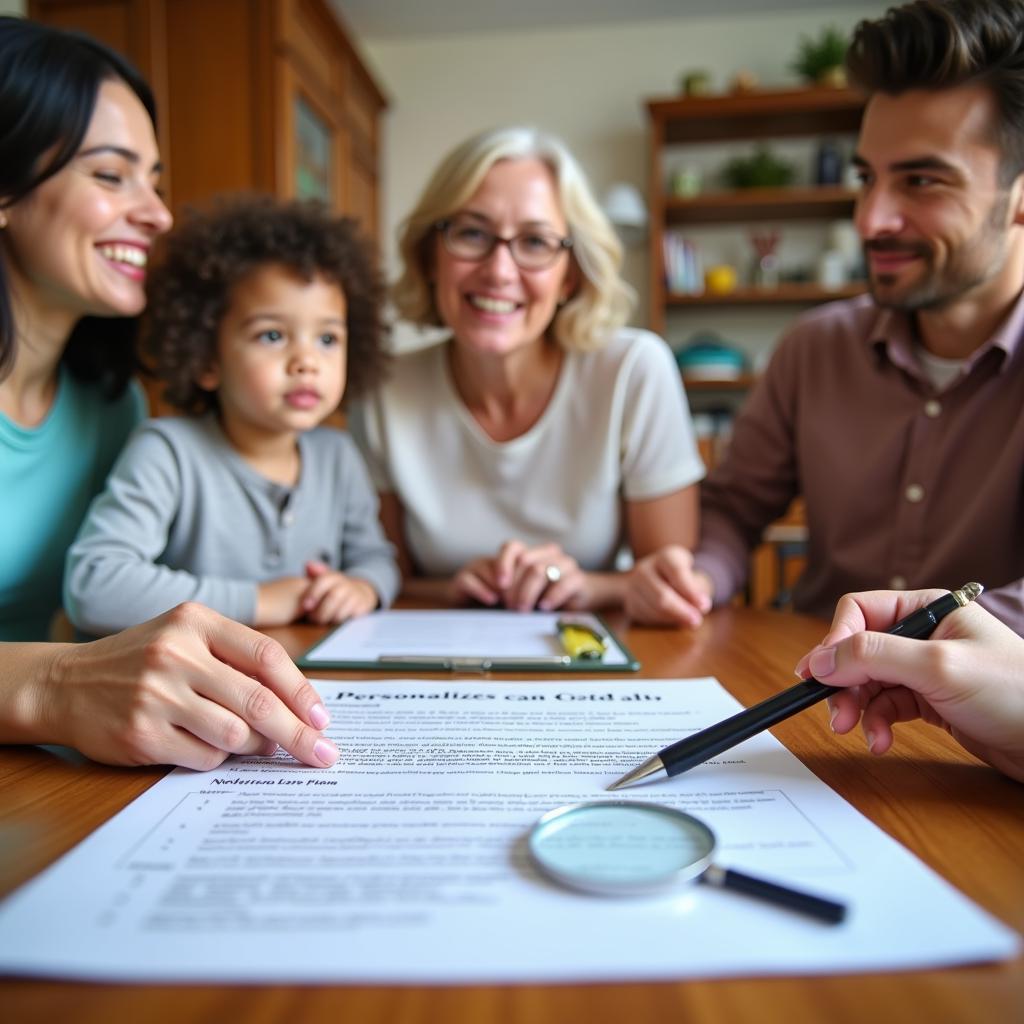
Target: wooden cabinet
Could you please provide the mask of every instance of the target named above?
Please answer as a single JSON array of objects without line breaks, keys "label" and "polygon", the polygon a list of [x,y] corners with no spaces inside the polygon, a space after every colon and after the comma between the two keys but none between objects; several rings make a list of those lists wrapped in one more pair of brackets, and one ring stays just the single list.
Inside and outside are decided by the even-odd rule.
[{"label": "wooden cabinet", "polygon": [[205,202],[215,194],[236,191],[262,191],[282,197],[316,197],[357,218],[370,238],[379,241],[379,122],[387,103],[326,0],[29,0],[28,15],[43,22],[84,30],[129,55],[153,86],[160,118],[160,144],[167,170],[165,183],[173,210]]},{"label": "wooden cabinet", "polygon": [[[128,56],[150,83],[157,103],[159,144],[165,167],[162,184],[173,212],[204,204],[215,195],[236,192],[261,192],[284,198],[318,198],[358,220],[365,235],[380,249],[379,124],[387,103],[326,0],[29,0],[28,14],[37,21],[87,32]],[[174,412],[160,397],[158,383],[144,381],[153,415]],[[342,426],[343,416],[339,411],[329,421]]]}]

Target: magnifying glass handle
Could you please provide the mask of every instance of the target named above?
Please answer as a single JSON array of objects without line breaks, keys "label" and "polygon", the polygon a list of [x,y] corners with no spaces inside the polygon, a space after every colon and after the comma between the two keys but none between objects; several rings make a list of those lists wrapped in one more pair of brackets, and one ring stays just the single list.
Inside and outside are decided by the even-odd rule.
[{"label": "magnifying glass handle", "polygon": [[826,923],[837,924],[844,919],[847,908],[844,904],[747,875],[736,870],[723,868],[712,864],[701,877],[701,881],[714,886],[741,892],[759,899],[808,915]]}]

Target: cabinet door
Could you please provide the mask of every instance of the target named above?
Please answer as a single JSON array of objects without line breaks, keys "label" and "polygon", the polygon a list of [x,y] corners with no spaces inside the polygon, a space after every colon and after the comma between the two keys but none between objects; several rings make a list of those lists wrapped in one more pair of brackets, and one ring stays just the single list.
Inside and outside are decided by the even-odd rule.
[{"label": "cabinet door", "polygon": [[379,246],[379,184],[378,162],[379,144],[378,131],[380,108],[380,97],[371,89],[354,63],[349,61],[344,86],[349,175],[347,200],[343,210],[358,221],[364,233]]},{"label": "cabinet door", "polygon": [[346,193],[344,168],[345,159],[343,134],[336,115],[322,95],[322,90],[312,86],[300,69],[286,59],[279,59],[280,86],[279,101],[281,115],[279,127],[277,193],[284,198],[318,199],[334,209],[343,208]]},{"label": "cabinet door", "polygon": [[338,210],[343,208],[346,195],[346,155],[343,128],[342,94],[345,54],[336,37],[337,29],[322,5],[306,0],[281,0],[275,5],[276,71],[278,80],[277,123],[274,135],[277,158],[277,195],[289,198],[317,199]]}]

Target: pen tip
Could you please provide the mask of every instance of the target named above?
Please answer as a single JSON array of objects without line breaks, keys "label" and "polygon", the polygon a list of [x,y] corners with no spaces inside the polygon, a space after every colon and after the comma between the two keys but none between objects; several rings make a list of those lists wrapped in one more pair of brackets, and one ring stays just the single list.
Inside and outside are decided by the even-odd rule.
[{"label": "pen tip", "polygon": [[965,584],[957,591],[954,594],[959,604],[963,606],[977,599],[985,589],[982,584],[975,582],[970,582]]},{"label": "pen tip", "polygon": [[663,761],[656,755],[625,774],[607,787],[606,791],[614,791],[634,784],[664,769]]}]

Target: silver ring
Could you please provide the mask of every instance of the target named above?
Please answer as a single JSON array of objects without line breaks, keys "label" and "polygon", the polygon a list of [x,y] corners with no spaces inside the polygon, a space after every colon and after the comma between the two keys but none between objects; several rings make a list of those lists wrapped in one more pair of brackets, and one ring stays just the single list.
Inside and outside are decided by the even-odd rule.
[{"label": "silver ring", "polygon": [[545,567],[544,572],[545,577],[549,584],[557,583],[562,578],[562,573],[559,567],[553,564],[550,564]]}]

